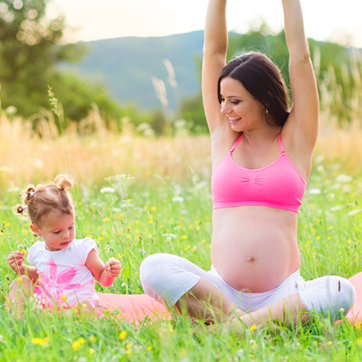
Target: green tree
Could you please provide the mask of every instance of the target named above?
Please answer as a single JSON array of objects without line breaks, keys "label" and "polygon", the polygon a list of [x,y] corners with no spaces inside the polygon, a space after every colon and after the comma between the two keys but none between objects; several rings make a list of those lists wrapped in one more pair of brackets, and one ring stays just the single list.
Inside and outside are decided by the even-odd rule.
[{"label": "green tree", "polygon": [[28,116],[36,112],[40,106],[48,107],[47,90],[48,79],[55,73],[54,65],[60,60],[77,61],[84,53],[84,48],[77,45],[71,44],[62,47],[57,46],[62,38],[65,30],[64,17],[60,16],[51,20],[46,17],[46,0],[2,0],[0,4],[0,75],[2,108],[11,105],[16,106],[20,114]]}]

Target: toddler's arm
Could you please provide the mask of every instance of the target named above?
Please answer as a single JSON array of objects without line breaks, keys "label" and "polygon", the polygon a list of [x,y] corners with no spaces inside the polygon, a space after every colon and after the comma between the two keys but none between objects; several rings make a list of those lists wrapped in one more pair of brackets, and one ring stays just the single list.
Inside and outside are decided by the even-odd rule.
[{"label": "toddler's arm", "polygon": [[38,275],[35,267],[23,264],[24,259],[24,253],[20,251],[16,251],[11,253],[7,259],[8,262],[11,268],[19,275],[25,275],[35,282],[37,281],[38,277]]},{"label": "toddler's arm", "polygon": [[105,287],[112,285],[116,277],[120,274],[121,268],[121,263],[117,260],[109,260],[104,264],[94,249],[89,252],[86,262],[86,265],[90,270],[99,284]]}]

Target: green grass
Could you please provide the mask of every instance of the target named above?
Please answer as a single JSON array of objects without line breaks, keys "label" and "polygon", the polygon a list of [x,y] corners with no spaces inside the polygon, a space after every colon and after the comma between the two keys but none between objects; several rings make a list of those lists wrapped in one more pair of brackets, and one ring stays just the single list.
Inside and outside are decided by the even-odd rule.
[{"label": "green grass", "polygon": [[[22,221],[12,214],[11,208],[20,201],[19,191],[2,190],[0,198],[0,242],[1,258],[0,281],[0,361],[181,361],[355,361],[362,360],[362,331],[345,321],[336,326],[317,320],[307,325],[288,328],[276,323],[264,328],[258,328],[254,331],[247,330],[241,337],[219,324],[212,335],[205,327],[194,334],[197,329],[187,318],[178,317],[171,321],[152,322],[145,320],[139,327],[114,318],[99,319],[92,317],[36,313],[28,305],[23,322],[15,320],[5,310],[5,299],[15,275],[8,265],[6,259],[10,251],[20,248],[28,249],[35,240],[30,231],[28,221]],[[210,268],[211,208],[211,199],[208,179],[202,180],[195,176],[188,184],[181,185],[156,178],[146,184],[120,177],[107,180],[100,186],[77,185],[73,193],[77,207],[77,238],[91,235],[99,244],[102,259],[106,260],[113,256],[121,260],[124,268],[112,287],[104,288],[98,285],[96,290],[114,293],[135,294],[143,293],[139,278],[139,268],[144,257],[156,252],[166,252],[185,257],[205,269]],[[349,179],[338,175],[333,167],[318,167],[313,173],[307,189],[320,189],[320,194],[306,193],[300,214],[298,236],[302,261],[301,274],[307,280],[328,274],[337,274],[348,278],[361,270],[362,216],[359,207],[362,201],[362,179]],[[103,187],[112,187],[115,191],[111,193],[100,193]],[[126,338],[119,340],[119,334],[123,331],[127,332]]]}]

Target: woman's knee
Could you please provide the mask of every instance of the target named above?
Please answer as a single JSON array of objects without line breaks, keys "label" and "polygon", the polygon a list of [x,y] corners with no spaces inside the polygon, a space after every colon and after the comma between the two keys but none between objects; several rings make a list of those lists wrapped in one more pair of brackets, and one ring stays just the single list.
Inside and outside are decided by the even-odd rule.
[{"label": "woman's knee", "polygon": [[144,259],[140,267],[140,275],[141,283],[147,285],[153,285],[158,282],[162,280],[162,276],[165,272],[164,270],[166,265],[170,263],[170,258],[172,255],[160,253],[156,253],[158,254],[153,254]]},{"label": "woman's knee", "polygon": [[140,269],[140,276],[142,285],[145,293],[157,300],[162,299],[173,305],[175,304],[180,297],[188,291],[199,281],[199,276],[195,274],[199,268],[187,260],[171,254],[164,254],[160,253],[151,255],[142,262]]},{"label": "woman's knee", "polygon": [[300,296],[307,309],[311,312],[317,312],[319,316],[326,318],[329,316],[332,322],[333,321],[340,319],[342,315],[346,315],[353,305],[355,298],[355,291],[353,286],[347,279],[336,276],[328,276],[307,282],[305,288],[300,292]]}]

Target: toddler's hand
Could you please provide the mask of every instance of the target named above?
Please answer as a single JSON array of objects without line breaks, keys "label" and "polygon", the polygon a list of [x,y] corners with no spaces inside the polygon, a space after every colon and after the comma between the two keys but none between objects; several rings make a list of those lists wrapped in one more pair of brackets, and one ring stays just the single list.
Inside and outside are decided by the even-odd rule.
[{"label": "toddler's hand", "polygon": [[117,277],[120,273],[121,269],[121,262],[113,258],[110,259],[110,260],[105,263],[105,272],[111,276],[113,277]]},{"label": "toddler's hand", "polygon": [[12,252],[7,259],[8,262],[10,266],[17,274],[21,274],[22,265],[25,258],[24,257],[24,253],[19,251],[14,251],[16,252]]}]

